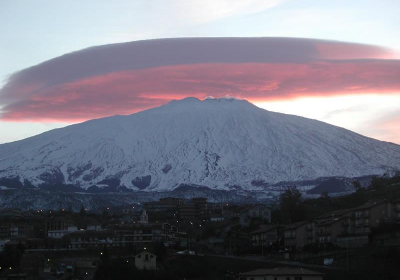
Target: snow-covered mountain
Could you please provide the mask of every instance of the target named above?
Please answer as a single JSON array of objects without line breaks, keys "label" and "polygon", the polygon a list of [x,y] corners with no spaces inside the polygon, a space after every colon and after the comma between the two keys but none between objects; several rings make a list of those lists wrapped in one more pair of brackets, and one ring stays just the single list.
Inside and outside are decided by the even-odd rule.
[{"label": "snow-covered mountain", "polygon": [[308,180],[331,176],[352,177],[377,174],[400,169],[400,146],[368,138],[345,129],[302,117],[266,111],[246,101],[229,98],[199,100],[195,98],[186,98],[163,106],[126,116],[116,116],[93,120],[44,133],[24,140],[0,145],[0,186],[17,178],[22,186],[51,186],[69,185],[91,190],[104,187],[123,187],[134,190],[158,191],[172,190],[181,184],[206,186],[213,189],[235,189],[239,186],[246,190],[262,189],[273,183]]}]

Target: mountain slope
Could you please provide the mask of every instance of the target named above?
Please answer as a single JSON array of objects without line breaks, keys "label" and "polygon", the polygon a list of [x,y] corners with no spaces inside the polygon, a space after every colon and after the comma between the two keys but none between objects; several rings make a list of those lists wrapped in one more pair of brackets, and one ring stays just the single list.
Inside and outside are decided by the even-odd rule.
[{"label": "mountain slope", "polygon": [[[225,190],[232,186],[240,186],[245,189],[260,189],[267,184],[289,181],[307,180],[332,176],[352,177],[383,173],[400,168],[400,146],[371,139],[341,128],[317,121],[295,116],[271,112],[259,108],[246,101],[227,98],[199,100],[195,98],[187,98],[179,101],[172,101],[166,105],[127,116],[117,116],[94,120],[50,131],[21,141],[0,145],[0,178],[17,178],[22,182],[29,182],[35,186],[69,184],[87,189],[95,185],[99,188],[106,186],[116,187],[121,186],[136,190],[172,190],[180,184],[196,184]],[[251,181],[264,182],[255,187]]]}]

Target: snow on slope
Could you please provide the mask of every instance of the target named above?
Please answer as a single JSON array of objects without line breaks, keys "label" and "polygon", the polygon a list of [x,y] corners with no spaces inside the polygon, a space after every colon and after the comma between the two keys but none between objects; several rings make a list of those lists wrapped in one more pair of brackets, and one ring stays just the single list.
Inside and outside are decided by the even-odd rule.
[{"label": "snow on slope", "polygon": [[249,189],[262,188],[251,185],[251,181],[257,180],[272,183],[313,179],[332,176],[352,177],[375,174],[381,174],[386,171],[400,169],[400,146],[368,138],[344,129],[310,119],[263,110],[246,101],[228,98],[199,100],[195,98],[188,98],[178,101],[172,101],[166,105],[127,116],[116,116],[94,120],[50,131],[21,141],[0,145],[0,178],[19,176],[21,183],[26,179],[36,186],[46,182],[50,184],[74,184],[86,189],[93,185],[123,185],[131,189],[156,190],[171,190],[181,183],[207,186],[211,188],[224,189],[234,185]]}]

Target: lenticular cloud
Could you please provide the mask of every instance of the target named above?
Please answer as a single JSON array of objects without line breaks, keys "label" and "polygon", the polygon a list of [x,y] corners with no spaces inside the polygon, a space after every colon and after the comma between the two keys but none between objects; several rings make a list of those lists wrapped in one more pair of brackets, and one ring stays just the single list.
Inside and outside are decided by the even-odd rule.
[{"label": "lenticular cloud", "polygon": [[8,121],[61,121],[72,122],[118,114],[128,114],[166,103],[171,100],[191,96],[200,98],[230,96],[256,101],[277,100],[307,96],[317,96],[373,93],[400,94],[400,61],[395,59],[389,50],[375,46],[319,40],[288,38],[189,38],[187,39],[170,39],[150,40],[93,47],[61,56],[13,74],[0,92],[1,119]]}]

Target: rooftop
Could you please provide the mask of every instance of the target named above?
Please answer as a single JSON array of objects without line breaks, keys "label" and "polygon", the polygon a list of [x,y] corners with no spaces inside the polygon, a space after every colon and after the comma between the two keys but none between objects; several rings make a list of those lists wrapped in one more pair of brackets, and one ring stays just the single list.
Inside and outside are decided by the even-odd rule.
[{"label": "rooftop", "polygon": [[316,272],[311,270],[300,268],[275,268],[273,269],[259,269],[242,273],[238,274],[241,276],[253,276],[280,275],[295,275],[293,276],[302,275],[323,275],[323,273]]}]

